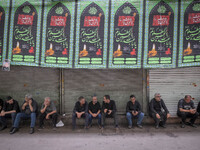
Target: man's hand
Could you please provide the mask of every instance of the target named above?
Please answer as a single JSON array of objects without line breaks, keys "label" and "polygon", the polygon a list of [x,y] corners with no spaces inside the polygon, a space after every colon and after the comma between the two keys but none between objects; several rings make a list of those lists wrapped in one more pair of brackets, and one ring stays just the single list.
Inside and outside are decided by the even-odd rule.
[{"label": "man's hand", "polygon": [[47,121],[49,118],[49,114],[47,114],[46,117]]},{"label": "man's hand", "polygon": [[31,105],[32,104],[32,100],[29,100],[28,104]]},{"label": "man's hand", "polygon": [[191,114],[195,114],[196,112],[196,110],[195,109],[191,109],[190,112]]},{"label": "man's hand", "polygon": [[77,118],[80,119],[83,113],[82,112],[78,113],[80,112],[77,112]]},{"label": "man's hand", "polygon": [[3,110],[0,114],[0,116],[5,116],[5,112]]},{"label": "man's hand", "polygon": [[97,114],[92,114],[92,115],[95,119],[97,116]]},{"label": "man's hand", "polygon": [[156,116],[159,120],[160,118],[160,116],[157,112]]},{"label": "man's hand", "polygon": [[171,116],[168,112],[167,117],[168,118]]},{"label": "man's hand", "polygon": [[104,109],[104,113],[107,113],[108,109]]},{"label": "man's hand", "polygon": [[108,114],[109,116],[112,112],[112,110],[108,110]]}]

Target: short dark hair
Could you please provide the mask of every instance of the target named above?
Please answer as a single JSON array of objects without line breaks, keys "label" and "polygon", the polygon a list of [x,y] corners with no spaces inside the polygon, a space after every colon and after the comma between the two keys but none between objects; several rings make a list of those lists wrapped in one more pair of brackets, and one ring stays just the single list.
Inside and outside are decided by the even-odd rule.
[{"label": "short dark hair", "polygon": [[130,98],[136,98],[136,96],[132,94],[131,96],[130,94]]},{"label": "short dark hair", "polygon": [[81,95],[78,99],[79,101],[85,98],[82,96]]},{"label": "short dark hair", "polygon": [[6,101],[8,101],[12,99],[12,97],[11,96],[7,96],[6,99]]},{"label": "short dark hair", "polygon": [[104,95],[105,98],[110,100],[110,96],[108,95]]},{"label": "short dark hair", "polygon": [[185,95],[185,99],[189,97],[191,98],[191,95]]}]

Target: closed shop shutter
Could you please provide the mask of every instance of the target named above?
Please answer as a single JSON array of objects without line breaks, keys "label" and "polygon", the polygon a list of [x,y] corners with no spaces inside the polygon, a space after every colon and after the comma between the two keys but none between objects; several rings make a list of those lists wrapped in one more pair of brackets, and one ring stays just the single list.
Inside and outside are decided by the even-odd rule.
[{"label": "closed shop shutter", "polygon": [[150,100],[153,98],[155,93],[160,93],[168,108],[172,116],[176,116],[178,99],[179,100],[188,94],[191,95],[195,103],[196,108],[197,104],[200,99],[200,67],[195,67],[193,68],[189,68],[169,69],[153,69],[149,71],[149,96]]},{"label": "closed shop shutter", "polygon": [[13,97],[14,99],[18,100],[20,105],[21,105],[24,100],[24,97],[26,93],[30,93],[33,95],[33,99],[37,101],[40,106],[44,99],[44,97],[49,97],[54,101],[55,101],[57,107],[59,108],[59,69],[45,68],[35,67],[15,66],[11,66],[11,71],[7,72],[3,71],[0,71],[0,98],[6,99],[4,98],[9,95]]},{"label": "closed shop shutter", "polygon": [[142,97],[143,99],[142,93],[143,89],[142,88],[142,70],[138,69],[119,69],[121,70],[113,69],[100,69],[93,70],[91,69],[65,69],[64,72],[65,91],[64,96],[65,113],[72,113],[73,107],[79,96],[83,96],[85,97],[87,102],[91,102],[91,97],[94,93],[95,94],[97,95],[100,102],[102,105],[103,97],[105,94],[109,94],[111,98],[112,99],[116,101],[117,108],[119,115],[120,113],[125,114],[126,104],[129,99],[130,94],[135,94],[137,98],[137,99],[141,104],[142,106]]}]

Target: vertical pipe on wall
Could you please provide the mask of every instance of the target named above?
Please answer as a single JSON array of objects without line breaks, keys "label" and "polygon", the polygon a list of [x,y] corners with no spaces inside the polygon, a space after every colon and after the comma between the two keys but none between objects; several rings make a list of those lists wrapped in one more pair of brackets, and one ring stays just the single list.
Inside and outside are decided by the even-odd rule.
[{"label": "vertical pipe on wall", "polygon": [[142,81],[143,89],[142,94],[143,92],[142,97],[143,101],[142,102],[143,111],[146,115],[147,113],[147,103],[148,105],[147,96],[147,70],[146,69],[142,69]]},{"label": "vertical pipe on wall", "polygon": [[60,88],[59,93],[60,91],[60,95],[59,98],[60,96],[59,102],[59,106],[60,114],[63,114],[64,112],[64,82],[63,69],[62,68],[58,69],[60,70],[59,74],[60,72]]}]

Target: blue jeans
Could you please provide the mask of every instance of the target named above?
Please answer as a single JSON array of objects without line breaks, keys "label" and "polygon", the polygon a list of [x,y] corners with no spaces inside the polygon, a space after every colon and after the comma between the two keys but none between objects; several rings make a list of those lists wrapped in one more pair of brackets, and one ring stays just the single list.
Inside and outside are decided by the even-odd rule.
[{"label": "blue jeans", "polygon": [[[98,119],[98,124],[101,125],[101,115],[100,112],[97,116],[97,117],[94,118],[96,119]],[[92,120],[94,117],[90,114],[89,115],[89,124],[93,123],[92,122]]]},{"label": "blue jeans", "polygon": [[12,123],[13,125],[16,117],[16,115],[18,113],[10,113],[12,114],[7,114],[4,116],[0,116],[0,122],[1,122],[3,126],[7,126],[6,118],[7,119],[8,118],[12,118]]},{"label": "blue jeans", "polygon": [[132,126],[132,118],[137,118],[137,124],[140,125],[141,125],[142,121],[144,117],[144,113],[140,112],[137,116],[133,116],[132,113],[128,112],[126,113],[126,117],[128,121],[129,126]]},{"label": "blue jeans", "polygon": [[21,120],[22,119],[20,118],[25,119],[31,118],[31,123],[30,127],[32,128],[35,127],[36,117],[36,113],[27,114],[25,113],[18,113],[15,120],[13,127],[18,128],[19,126],[19,124]]}]

